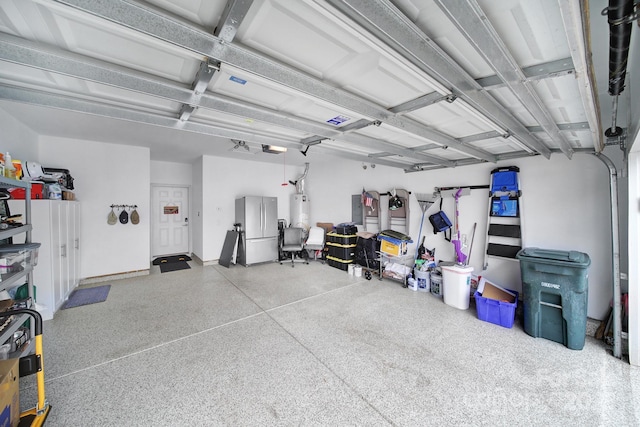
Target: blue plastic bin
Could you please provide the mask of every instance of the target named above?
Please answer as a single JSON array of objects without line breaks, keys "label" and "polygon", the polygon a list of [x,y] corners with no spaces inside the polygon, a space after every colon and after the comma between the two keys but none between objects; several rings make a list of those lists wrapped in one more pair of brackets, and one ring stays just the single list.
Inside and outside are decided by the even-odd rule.
[{"label": "blue plastic bin", "polygon": [[516,295],[515,302],[511,303],[504,301],[484,298],[477,290],[474,295],[476,306],[478,319],[491,323],[499,325],[506,328],[512,328],[515,318],[515,313],[518,301],[519,292],[508,289],[507,290]]}]

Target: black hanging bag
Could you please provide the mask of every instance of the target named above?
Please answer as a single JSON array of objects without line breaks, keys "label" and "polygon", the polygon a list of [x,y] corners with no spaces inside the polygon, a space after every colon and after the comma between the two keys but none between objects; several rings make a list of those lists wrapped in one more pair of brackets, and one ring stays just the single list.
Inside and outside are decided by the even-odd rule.
[{"label": "black hanging bag", "polygon": [[436,213],[429,216],[429,220],[433,227],[434,234],[448,230],[452,227],[452,223],[447,216],[442,210],[442,197],[440,200],[440,210]]}]

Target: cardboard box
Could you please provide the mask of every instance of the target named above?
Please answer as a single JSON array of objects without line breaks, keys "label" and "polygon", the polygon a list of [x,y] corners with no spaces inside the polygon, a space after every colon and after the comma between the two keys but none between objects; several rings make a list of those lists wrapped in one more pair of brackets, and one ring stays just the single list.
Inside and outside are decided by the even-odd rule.
[{"label": "cardboard box", "polygon": [[0,426],[5,426],[18,427],[20,420],[19,389],[19,359],[0,360]]},{"label": "cardboard box", "polygon": [[509,290],[489,281],[483,277],[481,277],[478,286],[478,293],[481,294],[483,298],[512,303],[516,302],[517,298],[517,294],[510,290]]},{"label": "cardboard box", "polygon": [[315,226],[320,227],[324,229],[325,231],[325,233],[329,233],[333,232],[333,227],[334,227],[333,223],[317,222]]}]

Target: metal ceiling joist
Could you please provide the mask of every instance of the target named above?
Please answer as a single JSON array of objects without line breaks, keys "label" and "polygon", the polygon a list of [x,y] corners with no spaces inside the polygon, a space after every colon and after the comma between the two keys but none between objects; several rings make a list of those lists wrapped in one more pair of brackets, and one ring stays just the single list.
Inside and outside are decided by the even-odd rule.
[{"label": "metal ceiling joist", "polygon": [[[176,129],[213,136],[232,139],[249,140],[256,143],[276,145],[298,150],[304,147],[299,143],[292,141],[286,141],[279,137],[271,137],[208,124],[180,121],[176,118],[109,105],[71,98],[54,94],[0,85],[0,99],[39,106],[58,109],[145,124],[167,128]],[[376,160],[377,164],[403,169],[407,167],[406,164],[383,159]],[[369,156],[352,153],[344,153],[342,157],[357,161],[370,162]],[[319,147],[315,150],[331,154],[328,150]]]},{"label": "metal ceiling joist", "polygon": [[[226,5],[221,17],[220,22],[214,33],[219,39],[227,42],[231,42],[235,36],[238,28],[252,4],[254,0],[229,0]],[[196,96],[202,95],[206,90],[215,72],[220,70],[220,62],[207,57],[207,60],[201,62],[199,69],[195,77],[192,87]],[[195,108],[192,106],[186,104],[181,107],[180,116],[181,121],[187,120]]]},{"label": "metal ceiling joist", "polygon": [[93,115],[186,131],[225,138],[247,140],[258,143],[285,146],[292,149],[299,149],[303,146],[295,141],[286,141],[281,137],[272,137],[235,129],[230,129],[215,125],[183,121],[173,117],[142,111],[138,111],[128,108],[90,101],[49,93],[21,88],[0,85],[0,98],[12,101]]},{"label": "metal ceiling joist", "polygon": [[503,135],[495,131],[490,131],[483,133],[474,135],[470,135],[465,137],[458,138],[460,142],[465,143],[469,143],[484,140],[501,137],[503,137]]},{"label": "metal ceiling joist", "polygon": [[[526,81],[534,81],[562,76],[575,73],[575,68],[571,58],[565,58],[557,60],[526,67],[521,69]],[[485,78],[476,79],[476,82],[486,89],[490,90],[500,88],[506,86],[505,82],[497,75],[483,77]]]},{"label": "metal ceiling joist", "polygon": [[[511,160],[521,158],[530,157],[538,155],[537,153],[531,153],[527,151],[519,151],[505,154],[501,154],[497,156],[500,161],[507,160]],[[439,165],[419,164],[414,164],[411,169],[405,169],[405,173],[409,173],[427,171],[442,169],[443,167]],[[468,158],[456,162],[456,166],[468,166],[483,163],[477,159]],[[561,150],[552,150],[552,153],[561,153]]]},{"label": "metal ceiling joist", "polygon": [[340,132],[344,134],[345,133],[350,132],[367,127],[380,122],[373,122],[369,120],[365,119],[361,119],[357,121],[340,127]]},{"label": "metal ceiling joist", "polygon": [[[406,163],[395,162],[391,160],[383,159],[377,159],[373,160],[368,156],[364,156],[353,153],[347,152],[341,152],[340,157],[345,159],[357,161],[367,163],[374,163],[378,165],[387,166],[399,169],[406,169],[407,165]],[[321,154],[335,155],[335,151],[330,148],[325,147],[321,146],[323,145],[313,146],[312,150]],[[440,166],[441,168],[445,168],[445,166]]]},{"label": "metal ceiling joist", "polygon": [[[570,123],[558,124],[559,131],[567,132],[572,131],[570,132],[577,131],[589,131],[591,130],[588,122],[579,122],[575,123]],[[545,130],[540,126],[530,126],[526,128],[531,132],[542,132]]]},{"label": "metal ceiling joist", "polygon": [[581,96],[594,143],[596,152],[600,153],[604,148],[604,134],[600,117],[601,117],[597,91],[595,87],[596,78],[591,57],[591,48],[588,43],[589,25],[588,19],[589,13],[589,2],[576,0],[558,2],[566,30],[567,39],[574,65],[576,69],[576,76],[579,82],[578,86]]},{"label": "metal ceiling joist", "polygon": [[327,0],[327,2],[384,42],[432,77],[451,90],[453,94],[463,99],[479,112],[497,125],[509,131],[511,135],[521,143],[549,158],[551,151],[547,146],[528,132],[525,126],[492,97],[463,69],[407,17],[388,0]]},{"label": "metal ceiling joist", "polygon": [[191,115],[194,111],[196,107],[187,104],[183,104],[178,115],[179,120],[182,121],[187,121],[190,117]]},{"label": "metal ceiling joist", "polygon": [[248,11],[253,4],[253,0],[228,0],[221,16],[220,21],[214,32],[215,36],[226,42],[230,42],[234,39],[238,29],[245,17]]},{"label": "metal ceiling joist", "polygon": [[556,142],[567,157],[571,158],[574,150],[561,132],[542,100],[531,83],[527,81],[519,66],[478,4],[476,0],[454,1],[433,0],[492,68],[525,108],[542,127],[551,139]]},{"label": "metal ceiling joist", "polygon": [[307,74],[289,67],[281,63],[231,43],[227,43],[212,35],[204,33],[200,30],[131,0],[54,0],[58,3],[63,4],[200,54],[215,59],[311,96],[358,113],[373,120],[379,120],[389,125],[474,157],[491,162],[497,161],[495,156],[483,150],[461,144],[453,138],[418,122],[404,117],[397,117],[381,106],[341,89],[325,83]]},{"label": "metal ceiling joist", "polygon": [[409,101],[388,109],[391,112],[395,114],[401,114],[417,110],[436,103],[444,101],[452,102],[452,95],[444,95],[444,96],[437,92],[433,92],[431,93]]},{"label": "metal ceiling joist", "polygon": [[426,151],[434,149],[443,148],[442,146],[435,144],[426,144],[420,146],[412,147],[412,150],[419,151],[419,152],[424,151]]},{"label": "metal ceiling joist", "polygon": [[[197,96],[189,89],[177,83],[115,65],[5,34],[0,34],[0,59],[19,64],[125,89],[182,103],[186,106],[198,107],[227,113],[315,135],[311,139],[336,139],[367,148],[372,148],[382,151],[390,151],[395,154],[449,167],[455,166],[452,161],[435,156],[421,153],[383,141],[349,132],[343,132],[339,129],[280,112],[276,112],[254,105],[220,95],[214,95],[207,93]],[[248,139],[244,137],[234,137],[238,139]]]},{"label": "metal ceiling joist", "polygon": [[220,63],[217,61],[206,60],[208,61],[202,61],[193,83],[192,88],[196,96],[202,95],[206,90],[216,71],[220,71]]},{"label": "metal ceiling joist", "polygon": [[[495,131],[490,131],[484,133],[458,138],[456,139],[461,143],[466,144],[478,141],[488,140],[489,139],[503,137],[505,136]],[[428,144],[411,148],[412,151],[419,152],[442,148],[442,146],[435,144]],[[392,155],[392,154],[383,152],[381,153],[372,154],[369,156],[383,156]]]}]

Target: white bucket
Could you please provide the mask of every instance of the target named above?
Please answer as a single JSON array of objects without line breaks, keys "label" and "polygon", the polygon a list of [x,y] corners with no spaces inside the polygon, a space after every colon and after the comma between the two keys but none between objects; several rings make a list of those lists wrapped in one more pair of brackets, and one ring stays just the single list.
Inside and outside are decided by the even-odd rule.
[{"label": "white bucket", "polygon": [[354,269],[354,273],[355,277],[361,277],[362,275],[362,267],[360,266],[355,266]]},{"label": "white bucket", "polygon": [[423,292],[429,292],[430,290],[430,283],[429,272],[426,272],[415,269],[414,273],[417,283],[417,290]]},{"label": "white bucket", "polygon": [[352,264],[350,264],[348,265],[348,269],[347,271],[349,275],[354,275],[354,267],[356,267]]},{"label": "white bucket", "polygon": [[442,289],[442,275],[438,273],[434,272],[433,271],[430,275],[430,281],[431,293],[439,298],[443,298]]},{"label": "white bucket", "polygon": [[470,295],[470,286],[471,272],[473,271],[473,267],[466,267],[455,265],[451,266],[442,266],[443,278],[443,299],[446,304],[459,309],[464,310],[469,309]]}]

